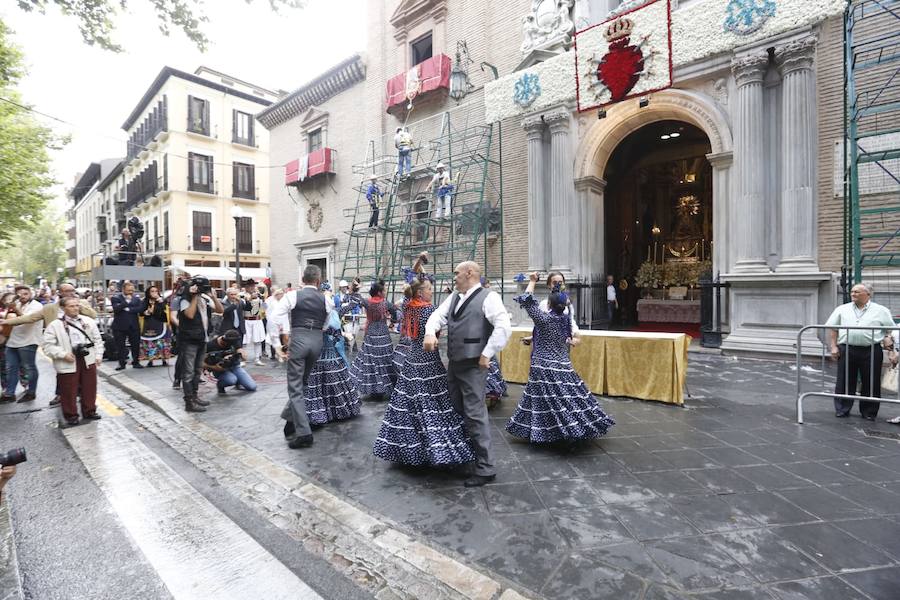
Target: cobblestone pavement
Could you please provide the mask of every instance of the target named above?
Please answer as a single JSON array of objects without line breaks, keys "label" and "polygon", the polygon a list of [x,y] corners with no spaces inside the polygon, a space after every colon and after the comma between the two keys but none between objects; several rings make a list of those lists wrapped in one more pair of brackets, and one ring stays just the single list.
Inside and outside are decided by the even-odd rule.
[{"label": "cobblestone pavement", "polygon": [[[485,598],[509,585],[534,598],[739,598],[897,599],[900,558],[900,428],[886,423],[834,418],[830,399],[809,400],[804,425],[794,423],[796,371],[790,363],[691,353],[686,408],[625,399],[601,399],[604,409],[618,421],[607,437],[572,450],[532,446],[509,436],[502,430],[522,388],[512,385],[509,396],[491,413],[498,470],[497,482],[480,489],[463,489],[461,475],[452,472],[396,467],[372,456],[371,447],[386,404],[365,402],[361,416],[349,422],[332,424],[317,432],[313,448],[296,452],[285,445],[278,416],[286,397],[284,367],[273,364],[249,369],[261,387],[256,393],[233,391],[218,397],[210,384],[202,392],[212,403],[209,412],[191,417],[179,409],[180,394],[171,388],[168,372],[160,367],[116,374],[106,365],[106,378],[158,404],[171,418],[156,417],[156,434],[176,445],[200,427],[259,451],[271,463],[395,526],[402,534],[476,569],[501,585],[479,580]],[[816,365],[802,369],[804,389],[831,385]],[[884,404],[880,417],[894,417],[900,408]],[[263,502],[265,493],[244,495],[247,502]],[[154,413],[135,402],[130,411]]]}]

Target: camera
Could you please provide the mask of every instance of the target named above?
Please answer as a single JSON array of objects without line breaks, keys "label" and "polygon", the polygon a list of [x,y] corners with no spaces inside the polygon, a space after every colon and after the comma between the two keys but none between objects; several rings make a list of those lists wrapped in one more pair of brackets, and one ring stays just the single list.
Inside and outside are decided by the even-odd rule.
[{"label": "camera", "polygon": [[89,353],[89,348],[94,347],[94,342],[86,343],[75,344],[72,348],[72,354],[76,357],[86,357]]},{"label": "camera", "polygon": [[6,453],[0,454],[0,466],[13,466],[25,462],[27,459],[25,448],[17,448],[7,451]]},{"label": "camera", "polygon": [[143,237],[145,232],[143,224],[139,218],[134,216],[129,219],[127,223],[127,227],[131,235],[132,240],[136,242],[140,241]]},{"label": "camera", "polygon": [[209,352],[206,362],[211,365],[216,365],[226,369],[230,369],[238,365],[240,361],[240,355],[232,349],[224,349],[219,351]]},{"label": "camera", "polygon": [[211,292],[211,285],[208,278],[201,276],[196,276],[183,281],[177,291],[177,294],[181,296],[191,296],[190,288],[195,285],[198,287],[198,293],[202,294]]}]

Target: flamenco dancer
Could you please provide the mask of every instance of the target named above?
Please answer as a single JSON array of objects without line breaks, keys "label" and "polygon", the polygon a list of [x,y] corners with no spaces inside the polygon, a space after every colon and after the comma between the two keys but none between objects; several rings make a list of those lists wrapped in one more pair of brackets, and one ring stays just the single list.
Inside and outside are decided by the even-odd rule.
[{"label": "flamenco dancer", "polygon": [[436,308],[431,303],[433,292],[432,282],[421,276],[410,285],[412,298],[407,305],[403,326],[410,336],[411,344],[384,416],[380,431],[373,448],[373,453],[384,460],[409,465],[459,465],[474,461],[475,456],[468,442],[462,416],[453,409],[447,384],[447,373],[437,350],[427,351],[423,348],[426,322]]},{"label": "flamenco dancer", "polygon": [[387,323],[388,316],[397,319],[397,308],[384,298],[385,284],[380,280],[371,285],[369,300],[360,298],[359,302],[365,308],[367,321],[364,341],[362,347],[350,366],[350,375],[353,385],[361,396],[367,396],[373,400],[384,400],[392,386],[392,360],[393,348]]},{"label": "flamenco dancer", "polygon": [[346,312],[351,307],[347,306],[341,309],[331,310],[326,320],[321,353],[313,370],[309,375],[306,396],[306,411],[311,428],[316,429],[327,423],[351,418],[360,414],[360,401],[358,395],[352,386],[347,366],[337,350],[337,345],[343,338],[340,315],[342,311]]},{"label": "flamenco dancer", "polygon": [[392,360],[394,368],[392,374],[392,382],[395,386],[404,362],[411,342],[409,334],[406,330],[405,324],[406,320],[404,317],[408,305],[412,298],[411,286],[417,278],[420,279],[424,276],[424,265],[428,263],[428,252],[421,252],[411,270],[406,271],[407,285],[403,288],[404,298],[400,308],[400,337],[397,345],[394,350]]},{"label": "flamenco dancer", "polygon": [[[551,294],[555,292],[561,292],[565,290],[566,281],[564,276],[561,272],[555,271],[551,271],[548,275],[546,281],[546,285]],[[570,323],[572,334],[569,344],[573,346],[580,343],[580,330],[577,324],[571,305],[571,301],[567,301],[566,307],[563,314],[570,316]],[[546,313],[550,313],[549,303],[549,299],[546,298],[540,301],[540,309]],[[532,335],[521,339],[522,343],[526,345],[530,345],[532,340]]]},{"label": "flamenco dancer", "polygon": [[603,436],[616,421],[605,414],[571,364],[569,349],[572,337],[571,318],[564,313],[569,299],[564,292],[554,291],[548,300],[549,313],[542,311],[532,293],[539,276],[532,272],[526,292],[515,299],[534,321],[535,327],[529,379],[516,410],[506,425],[507,432],[535,443],[584,440]]}]

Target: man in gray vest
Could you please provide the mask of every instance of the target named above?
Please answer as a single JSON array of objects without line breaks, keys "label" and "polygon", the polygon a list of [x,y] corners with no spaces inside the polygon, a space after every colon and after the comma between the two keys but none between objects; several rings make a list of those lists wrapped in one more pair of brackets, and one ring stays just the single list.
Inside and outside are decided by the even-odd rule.
[{"label": "man in gray vest", "polygon": [[490,426],[485,399],[486,378],[491,358],[507,345],[511,332],[510,317],[499,295],[480,286],[481,268],[476,262],[466,261],[458,265],[454,271],[456,291],[448,296],[429,318],[425,328],[424,349],[430,351],[438,350],[437,333],[446,325],[448,332],[448,384],[451,401],[456,411],[464,417],[466,428],[473,443],[476,460],[474,471],[465,482],[465,487],[478,487],[494,480],[496,474],[492,458]]},{"label": "man in gray vest", "polygon": [[302,287],[288,292],[278,305],[273,316],[277,320],[282,319],[290,321],[290,333],[281,335],[282,347],[290,349],[287,372],[288,402],[280,415],[285,420],[284,433],[292,449],[304,448],[313,445],[313,437],[306,410],[306,396],[308,378],[318,360],[323,342],[323,329],[333,305],[320,291],[321,271],[316,265],[307,265],[302,275]]}]

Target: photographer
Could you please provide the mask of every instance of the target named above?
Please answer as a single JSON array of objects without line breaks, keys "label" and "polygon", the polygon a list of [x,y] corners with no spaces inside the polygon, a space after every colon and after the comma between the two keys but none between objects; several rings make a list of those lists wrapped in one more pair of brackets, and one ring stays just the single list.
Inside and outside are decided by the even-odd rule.
[{"label": "photographer", "polygon": [[77,297],[64,297],[61,301],[63,317],[52,322],[44,332],[42,346],[45,354],[53,360],[53,365],[57,373],[57,385],[61,399],[61,408],[66,425],[78,425],[79,419],[76,398],[80,392],[82,415],[84,419],[96,420],[101,417],[96,411],[97,366],[102,360],[104,345],[95,321],[90,318],[79,314],[80,305]]},{"label": "photographer", "polygon": [[179,291],[180,301],[178,315],[178,346],[182,361],[182,389],[186,412],[204,412],[209,402],[198,397],[198,391],[212,313],[223,314],[223,308],[217,296],[213,294],[208,278],[200,276],[196,276],[183,284]]},{"label": "photographer", "polygon": [[217,389],[219,394],[225,394],[228,386],[239,386],[250,392],[256,391],[257,385],[250,375],[240,366],[244,351],[239,348],[240,335],[237,331],[232,329],[210,341],[207,345],[203,366],[217,378]]},{"label": "photographer", "polygon": [[136,250],[136,243],[133,238],[131,232],[128,228],[121,229],[121,236],[117,242],[116,246],[117,254],[117,261],[119,265],[126,266],[133,266],[135,262]]}]

